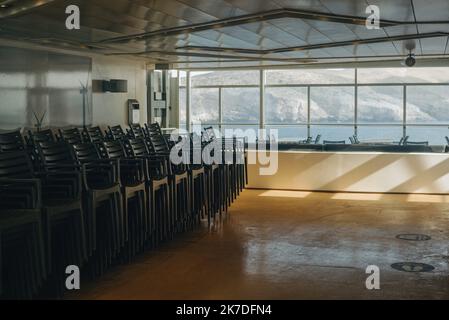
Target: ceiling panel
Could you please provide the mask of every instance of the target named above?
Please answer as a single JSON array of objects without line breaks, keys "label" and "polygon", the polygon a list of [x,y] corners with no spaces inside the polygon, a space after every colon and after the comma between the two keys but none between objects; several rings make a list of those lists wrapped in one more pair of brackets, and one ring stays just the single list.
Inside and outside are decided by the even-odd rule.
[{"label": "ceiling panel", "polygon": [[[87,50],[103,53],[137,53],[148,51],[159,52],[144,57],[150,62],[165,61],[174,63],[180,61],[184,66],[207,65],[233,66],[290,63],[293,58],[313,58],[340,61],[342,57],[356,61],[360,58],[374,60],[403,58],[407,53],[411,43],[415,44],[414,52],[418,57],[422,55],[444,55],[448,53],[448,37],[440,34],[424,39],[419,39],[420,35],[437,32],[449,33],[449,0],[285,0],[138,0],[58,0],[39,6],[40,0],[35,0],[36,7],[31,7],[14,16],[1,18],[0,38],[13,39],[83,51]],[[357,21],[331,22],[334,17],[342,19],[348,16],[356,18],[366,17],[366,7],[371,4],[379,6],[381,21],[389,20],[408,23],[394,26],[387,26],[377,30],[370,30],[363,25],[356,25]],[[65,7],[71,4],[79,5],[82,13],[82,30],[70,31],[65,29]],[[245,54],[226,49],[233,48],[259,50],[299,47],[308,45],[323,45],[320,49],[297,51],[287,51],[275,54]],[[385,37],[383,42],[368,44],[352,44],[352,41]],[[405,41],[388,39],[391,36],[416,35],[416,39]],[[317,13],[306,18],[298,16],[300,12],[291,10],[304,10]],[[0,10],[0,17],[8,15],[8,10]],[[200,50],[191,50],[190,46],[205,47]],[[277,14],[275,18],[267,18],[267,13]],[[18,9],[23,0],[14,0]],[[415,24],[415,15],[418,22],[426,20],[426,24]],[[347,42],[336,47],[331,45],[336,42]],[[260,61],[252,61],[259,56]]]}]

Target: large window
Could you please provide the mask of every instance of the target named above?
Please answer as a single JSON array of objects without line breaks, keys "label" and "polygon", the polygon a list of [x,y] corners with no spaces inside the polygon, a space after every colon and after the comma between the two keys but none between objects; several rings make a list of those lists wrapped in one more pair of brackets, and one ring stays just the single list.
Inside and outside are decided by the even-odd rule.
[{"label": "large window", "polygon": [[205,123],[219,123],[219,92],[218,88],[193,88],[191,96],[191,104],[193,107],[191,110],[191,121],[194,123],[198,122]]},{"label": "large window", "polygon": [[308,110],[308,91],[306,87],[267,87],[265,91],[265,122],[268,124],[307,124]]},{"label": "large window", "polygon": [[266,70],[266,85],[281,85],[300,84],[304,85],[325,84],[354,84],[355,77],[355,73],[354,69],[295,69],[291,70]]},{"label": "large window", "polygon": [[229,124],[239,123],[248,124],[259,124],[260,105],[259,100],[260,96],[258,88],[222,88],[222,102],[223,122]]},{"label": "large window", "polygon": [[402,124],[403,120],[403,87],[399,86],[360,86],[358,89],[358,123],[398,124]]},{"label": "large window", "polygon": [[314,87],[312,86],[310,96],[311,101],[310,110],[311,123],[326,123],[330,124],[343,123],[354,123],[354,102],[355,98],[354,87],[348,87]]},{"label": "large window", "polygon": [[[190,84],[187,73],[180,73],[179,103],[180,107],[180,122],[186,121],[188,113],[192,124],[200,122],[204,125],[212,125],[221,130],[228,128],[255,129],[261,128],[278,129],[279,140],[298,141],[320,135],[322,140],[339,141],[344,140],[349,144],[349,138],[356,134],[361,141],[372,141],[399,142],[404,136],[409,136],[409,141],[427,141],[431,144],[446,144],[445,136],[449,136],[449,68],[419,68],[310,69],[201,71],[190,72]],[[185,97],[190,93],[190,104]]]},{"label": "large window", "polygon": [[414,124],[444,124],[449,123],[449,86],[442,85],[438,86],[431,85],[433,86],[407,86],[407,123]]}]

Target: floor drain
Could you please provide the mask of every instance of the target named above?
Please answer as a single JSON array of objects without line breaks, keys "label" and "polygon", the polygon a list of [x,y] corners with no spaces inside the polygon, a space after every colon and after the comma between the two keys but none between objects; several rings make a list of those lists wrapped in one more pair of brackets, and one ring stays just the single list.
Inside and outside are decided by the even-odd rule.
[{"label": "floor drain", "polygon": [[415,273],[422,272],[430,272],[436,269],[432,266],[427,264],[411,262],[406,262],[404,263],[396,263],[391,265],[392,268],[399,271],[408,272],[417,272]]},{"label": "floor drain", "polygon": [[397,240],[398,239],[409,241],[426,241],[431,240],[431,237],[427,235],[421,234],[401,234],[396,236]]}]

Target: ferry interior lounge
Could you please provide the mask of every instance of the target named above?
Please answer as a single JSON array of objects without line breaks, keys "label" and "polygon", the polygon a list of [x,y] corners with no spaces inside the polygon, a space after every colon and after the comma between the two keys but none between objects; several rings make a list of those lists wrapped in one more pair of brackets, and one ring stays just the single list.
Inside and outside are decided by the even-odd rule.
[{"label": "ferry interior lounge", "polygon": [[[449,300],[449,0],[0,0],[0,300],[167,300],[171,301],[374,300]],[[266,304],[246,312],[261,315],[270,311]]]}]

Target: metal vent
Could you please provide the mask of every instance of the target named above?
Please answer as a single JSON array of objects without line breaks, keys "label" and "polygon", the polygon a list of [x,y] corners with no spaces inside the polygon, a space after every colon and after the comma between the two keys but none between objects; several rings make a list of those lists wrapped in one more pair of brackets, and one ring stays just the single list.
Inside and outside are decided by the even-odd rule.
[{"label": "metal vent", "polygon": [[430,272],[434,270],[435,268],[431,265],[426,264],[422,263],[410,262],[403,262],[401,263],[396,263],[391,265],[392,268],[399,271],[406,272],[420,273],[421,272]]},{"label": "metal vent", "polygon": [[426,241],[431,240],[431,237],[427,235],[421,234],[401,234],[396,236],[397,239],[409,241]]}]

